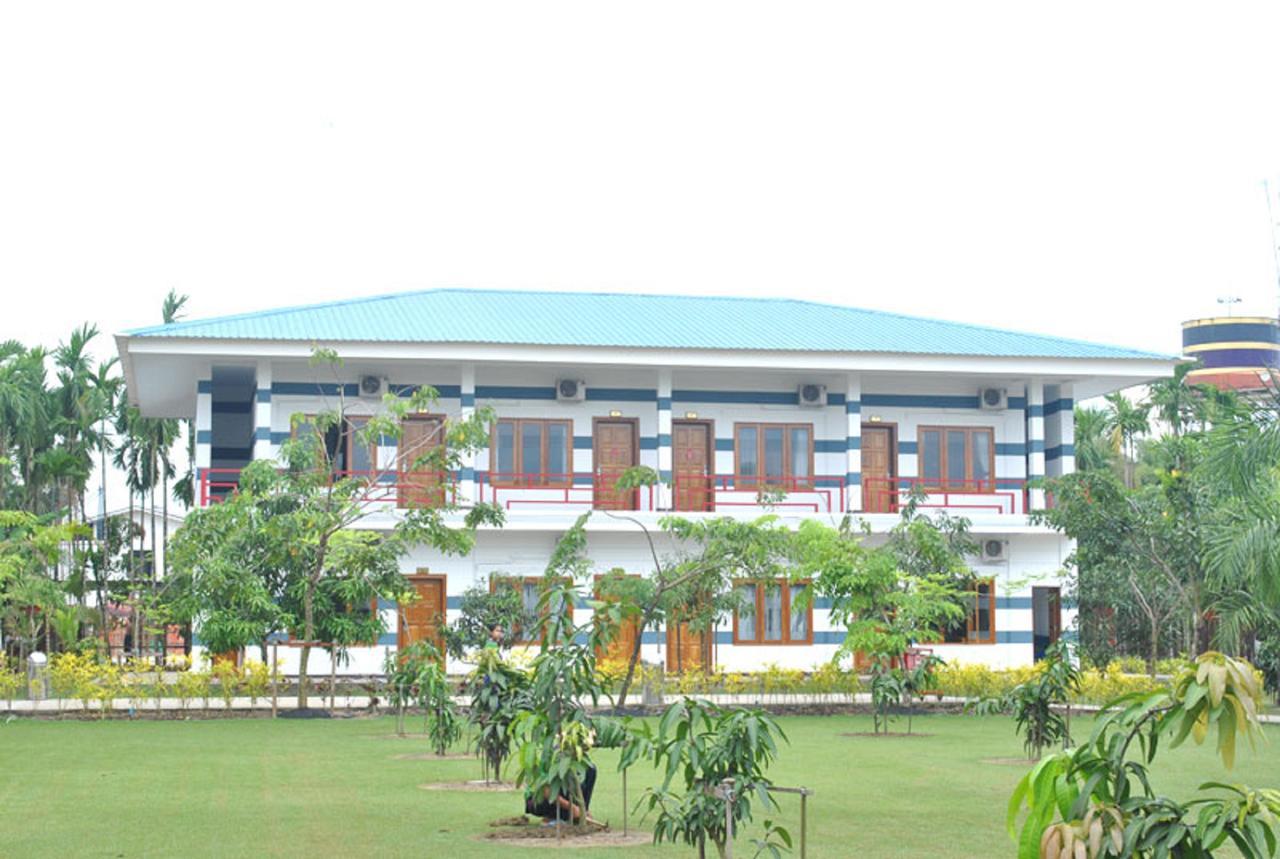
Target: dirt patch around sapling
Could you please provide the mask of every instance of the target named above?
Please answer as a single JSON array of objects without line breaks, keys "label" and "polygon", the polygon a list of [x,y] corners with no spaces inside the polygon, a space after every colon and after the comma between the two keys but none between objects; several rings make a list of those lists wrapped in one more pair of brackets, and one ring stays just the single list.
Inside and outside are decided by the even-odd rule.
[{"label": "dirt patch around sapling", "polygon": [[419,741],[430,741],[430,737],[425,734],[409,733],[403,734],[387,733],[385,734],[370,734],[364,735],[367,739],[384,740],[392,740],[408,742]]},{"label": "dirt patch around sapling", "polygon": [[419,753],[407,753],[392,755],[391,760],[414,761],[449,761],[468,760],[472,761],[476,760],[475,756],[467,753],[450,753],[442,756],[431,752],[423,752]]},{"label": "dirt patch around sapling", "polygon": [[462,781],[419,784],[418,789],[433,791],[489,792],[509,792],[517,790],[516,784],[502,782],[486,782],[481,780]]},{"label": "dirt patch around sapling", "polygon": [[625,834],[600,824],[590,825],[582,830],[570,825],[547,825],[539,818],[523,815],[494,821],[489,824],[493,831],[477,836],[477,840],[510,842],[533,848],[570,849],[581,848],[622,847],[648,845],[652,843],[652,837],[648,832],[638,831]]}]

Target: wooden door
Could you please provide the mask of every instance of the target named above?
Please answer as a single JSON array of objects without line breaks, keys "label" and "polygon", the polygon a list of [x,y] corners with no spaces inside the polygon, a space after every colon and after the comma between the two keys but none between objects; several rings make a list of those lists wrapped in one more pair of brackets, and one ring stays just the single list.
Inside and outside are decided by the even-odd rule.
[{"label": "wooden door", "polygon": [[421,640],[430,640],[443,654],[444,650],[443,627],[446,621],[446,576],[420,574],[408,577],[417,598],[400,604],[398,608],[397,643],[399,649]]},{"label": "wooden door", "polygon": [[[596,657],[598,662],[627,663],[630,659],[640,634],[639,627],[639,618],[631,618],[623,620],[614,638],[603,648],[597,648]],[[600,594],[599,585],[604,576],[597,575],[596,580],[596,598],[605,601],[612,602],[617,598]],[[628,576],[628,578],[638,578],[638,576]]]},{"label": "wooden door", "polygon": [[398,506],[438,506],[443,503],[446,483],[442,472],[418,461],[443,443],[444,419],[438,416],[416,415],[407,417],[403,420],[397,453],[398,488],[397,495]]},{"label": "wooden door", "polygon": [[625,472],[637,464],[638,454],[637,425],[635,419],[597,419],[594,425],[593,454],[594,488],[593,506],[597,509],[628,510],[638,509],[638,490],[619,490],[614,487]]},{"label": "wooden door", "polygon": [[895,512],[897,508],[897,493],[892,481],[895,476],[896,447],[893,428],[888,426],[863,424],[861,430],[861,458],[862,512],[875,513],[886,513]]},{"label": "wooden door", "polygon": [[714,458],[712,425],[706,421],[675,421],[673,425],[673,460],[674,509],[678,511],[694,511],[709,512],[714,510]]},{"label": "wooden door", "polygon": [[667,671],[673,673],[693,671],[709,671],[712,666],[712,631],[697,632],[690,630],[688,623],[668,621],[667,632]]}]

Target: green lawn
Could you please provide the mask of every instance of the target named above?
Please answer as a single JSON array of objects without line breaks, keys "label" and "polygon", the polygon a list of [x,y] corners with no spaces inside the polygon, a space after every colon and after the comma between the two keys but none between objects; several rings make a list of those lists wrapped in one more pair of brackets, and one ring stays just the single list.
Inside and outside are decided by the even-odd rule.
[{"label": "green lawn", "polygon": [[[405,761],[393,756],[426,749],[421,740],[384,739],[394,726],[391,720],[214,720],[184,722],[47,722],[16,720],[0,726],[0,857],[82,856],[293,856],[544,857],[553,852],[493,846],[473,839],[491,820],[521,811],[517,794],[450,794],[418,790],[419,783],[478,778],[475,761]],[[772,771],[778,784],[811,786],[810,857],[979,857],[1011,855],[1011,844],[1003,829],[1004,804],[1022,768],[981,761],[1016,755],[1020,749],[1009,719],[936,716],[916,719],[916,729],[930,736],[910,738],[844,737],[842,732],[871,730],[869,717],[795,717],[781,720],[792,742]],[[1160,783],[1180,791],[1211,778],[1280,785],[1280,729],[1255,754],[1244,748],[1234,773],[1224,774],[1209,749],[1191,747],[1163,752]],[[592,812],[621,826],[621,795],[614,754],[599,754],[601,776]],[[572,856],[687,856],[687,848],[646,846],[626,849],[573,851]],[[787,796],[780,819],[798,831],[798,797]],[[629,775],[631,797],[638,797],[653,773],[636,769]]]}]

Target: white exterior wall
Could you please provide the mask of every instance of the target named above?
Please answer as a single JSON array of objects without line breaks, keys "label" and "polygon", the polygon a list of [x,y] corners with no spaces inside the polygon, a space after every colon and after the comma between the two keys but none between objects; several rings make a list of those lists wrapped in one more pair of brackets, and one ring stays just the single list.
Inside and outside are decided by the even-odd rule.
[{"label": "white exterior wall", "polygon": [[[448,620],[456,618],[457,600],[470,585],[498,573],[520,576],[541,576],[554,543],[574,515],[590,507],[593,418],[621,417],[638,419],[640,463],[667,472],[671,467],[662,445],[670,430],[660,405],[670,393],[669,418],[678,421],[690,414],[714,422],[716,474],[734,473],[734,425],[741,422],[813,423],[815,475],[843,478],[862,462],[853,439],[862,423],[895,424],[899,448],[898,475],[907,478],[918,476],[916,445],[920,426],[992,427],[996,445],[996,478],[1020,483],[1028,474],[1026,380],[978,381],[940,377],[795,373],[745,374],[739,371],[597,368],[588,373],[508,366],[467,365],[387,373],[393,385],[432,384],[444,393],[435,411],[456,417],[463,413],[463,395],[474,385],[476,407],[491,406],[501,417],[571,419],[574,427],[573,468],[581,482],[570,494],[572,505],[519,504],[520,500],[563,500],[564,490],[502,490],[497,500],[510,504],[506,529],[482,533],[470,558],[445,558],[422,549],[402,561],[406,574],[422,569],[447,576]],[[938,645],[934,651],[950,661],[979,662],[995,666],[1029,664],[1032,659],[1031,586],[1060,584],[1057,576],[1070,549],[1067,539],[1029,525],[1022,513],[1022,489],[1005,489],[997,496],[950,496],[956,512],[974,519],[976,532],[1009,540],[1008,561],[975,566],[978,573],[997,577],[996,644]],[[290,431],[290,415],[337,408],[338,396],[318,393],[315,378],[302,369],[259,365],[255,456],[275,455]],[[814,644],[805,646],[732,645],[732,619],[722,620],[716,632],[715,662],[728,670],[755,670],[771,663],[806,670],[831,659],[844,633],[831,627],[826,607],[820,602],[813,610]],[[647,573],[653,565],[642,536],[596,514],[588,550],[597,569]],[[387,631],[377,647],[353,648],[339,674],[377,674],[395,641],[396,609],[387,606],[381,614]],[[797,524],[816,505],[824,521],[838,522],[842,493],[836,487],[825,493],[799,493],[795,505],[778,508],[785,521]],[[804,408],[785,402],[802,382],[826,384],[832,401],[826,408]],[[558,403],[548,394],[558,377],[585,378],[589,399],[580,403]],[[1007,387],[1011,407],[1001,411],[982,410],[976,406],[978,387]],[[649,629],[642,650],[645,661],[666,662],[665,634]],[[347,395],[349,414],[373,414],[380,402]],[[312,651],[312,673],[321,679],[329,674],[328,654]],[[280,647],[280,663],[285,672],[296,671],[298,649]],[[715,515],[756,515],[765,511],[753,506],[723,506]],[[884,533],[897,516],[867,517],[875,533]],[[388,445],[379,449],[380,466],[393,467],[396,449]],[[488,450],[474,457],[477,476],[490,471]],[[485,500],[494,501],[493,489],[481,478],[475,491]],[[387,528],[393,519],[376,514],[364,526]],[[754,492],[723,494],[719,500],[753,500]],[[860,394],[860,414],[846,409],[846,398]],[[1063,607],[1062,630],[1070,630],[1075,611]],[[463,671],[467,666],[450,661],[450,671]],[[649,496],[642,492],[640,506],[646,509]],[[359,377],[352,369],[348,387]],[[209,414],[202,396],[201,416]],[[269,440],[260,437],[269,424]]]}]

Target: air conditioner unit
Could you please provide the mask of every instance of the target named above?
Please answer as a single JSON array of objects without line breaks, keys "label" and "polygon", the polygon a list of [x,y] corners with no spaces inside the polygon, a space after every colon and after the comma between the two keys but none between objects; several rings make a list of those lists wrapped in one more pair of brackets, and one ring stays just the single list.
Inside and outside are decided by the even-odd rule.
[{"label": "air conditioner unit", "polygon": [[1007,560],[1007,551],[1008,545],[1007,541],[995,538],[984,538],[981,544],[981,559],[985,562],[1001,562]]},{"label": "air conditioner unit", "polygon": [[581,402],[585,400],[586,392],[586,384],[583,380],[565,379],[559,379],[556,383],[556,399],[560,402]]},{"label": "air conditioner unit", "polygon": [[800,384],[797,389],[798,402],[801,407],[825,407],[827,403],[827,386],[813,383]]},{"label": "air conditioner unit", "polygon": [[1006,389],[998,388],[981,388],[979,395],[980,408],[984,410],[1006,410],[1008,407],[1008,395]]},{"label": "air conditioner unit", "polygon": [[372,375],[365,375],[360,377],[359,384],[359,394],[361,398],[376,399],[381,399],[388,390],[388,378]]}]

